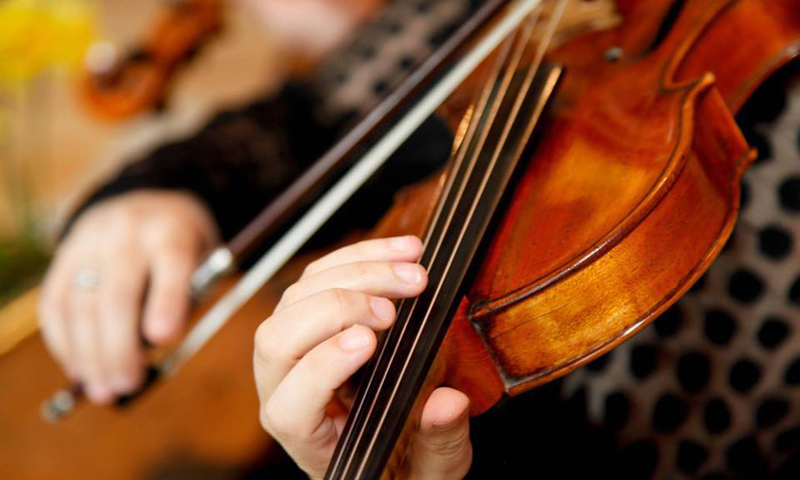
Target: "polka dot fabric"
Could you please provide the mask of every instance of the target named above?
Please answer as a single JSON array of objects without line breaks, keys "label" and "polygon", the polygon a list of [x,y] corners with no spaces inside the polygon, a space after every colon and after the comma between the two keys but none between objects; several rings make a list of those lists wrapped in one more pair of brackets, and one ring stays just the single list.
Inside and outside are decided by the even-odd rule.
[{"label": "polka dot fabric", "polygon": [[472,6],[470,0],[433,1],[429,0],[392,0],[381,12],[379,16],[360,29],[358,35],[340,51],[329,56],[330,60],[322,63],[313,82],[316,89],[321,93],[322,101],[318,114],[322,122],[329,123],[334,119],[362,116],[401,83],[412,71],[435,51],[471,12]]},{"label": "polka dot fabric", "polygon": [[589,421],[615,431],[621,453],[620,466],[625,476],[667,478],[799,478],[800,467],[800,247],[800,105],[800,77],[796,69],[764,87],[739,116],[749,142],[760,150],[759,160],[745,176],[741,218],[726,249],[699,283],[650,327],[609,355],[564,379],[564,393],[586,395]]}]

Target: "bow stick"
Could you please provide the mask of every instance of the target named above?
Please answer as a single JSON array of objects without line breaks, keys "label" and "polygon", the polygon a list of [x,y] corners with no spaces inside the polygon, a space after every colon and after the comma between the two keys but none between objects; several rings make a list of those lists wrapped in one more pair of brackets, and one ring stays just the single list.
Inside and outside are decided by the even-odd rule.
[{"label": "bow stick", "polygon": [[[504,14],[484,37],[479,41],[373,146],[355,164],[352,168],[309,209],[205,315],[199,319],[179,346],[159,365],[151,368],[143,388],[134,394],[118,399],[117,405],[127,404],[160,378],[172,375],[220,330],[234,313],[240,309],[388,159],[397,149],[522,22],[540,4],[540,0],[516,0],[510,4]],[[456,54],[462,46],[508,2],[496,0],[487,3],[414,73],[348,134],[324,155],[226,246],[216,249],[196,271],[192,279],[193,296],[198,299],[223,275],[227,273],[262,240],[279,227],[302,206],[302,199],[345,167],[347,156],[359,147],[397,111],[404,100],[410,98]],[[52,423],[72,411],[84,395],[80,385],[73,385],[56,393],[42,405],[42,417]]]}]

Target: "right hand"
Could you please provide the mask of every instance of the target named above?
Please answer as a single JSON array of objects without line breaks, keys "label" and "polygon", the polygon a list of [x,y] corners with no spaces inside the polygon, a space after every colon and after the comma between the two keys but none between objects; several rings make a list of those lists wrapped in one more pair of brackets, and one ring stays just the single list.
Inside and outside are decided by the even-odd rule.
[{"label": "right hand", "polygon": [[[45,342],[70,379],[82,384],[89,399],[96,403],[108,403],[118,396],[135,391],[142,383],[144,374],[141,336],[154,345],[169,343],[180,333],[190,306],[190,278],[202,257],[218,240],[218,230],[210,213],[201,201],[188,193],[150,190],[125,194],[100,202],[81,215],[59,247],[44,281],[40,303],[40,321]],[[97,285],[82,285],[75,279],[89,272]]]}]

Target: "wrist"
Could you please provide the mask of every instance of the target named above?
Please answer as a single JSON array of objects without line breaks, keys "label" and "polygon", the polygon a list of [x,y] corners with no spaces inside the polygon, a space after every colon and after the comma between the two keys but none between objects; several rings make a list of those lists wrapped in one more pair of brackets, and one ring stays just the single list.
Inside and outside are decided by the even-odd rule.
[{"label": "wrist", "polygon": [[73,230],[80,230],[85,228],[96,229],[99,222],[126,222],[142,226],[158,219],[167,220],[167,224],[178,225],[194,234],[200,251],[208,251],[220,242],[220,232],[211,210],[203,200],[192,192],[155,189],[134,190],[109,197],[89,204],[74,216],[64,234],[63,238]]}]

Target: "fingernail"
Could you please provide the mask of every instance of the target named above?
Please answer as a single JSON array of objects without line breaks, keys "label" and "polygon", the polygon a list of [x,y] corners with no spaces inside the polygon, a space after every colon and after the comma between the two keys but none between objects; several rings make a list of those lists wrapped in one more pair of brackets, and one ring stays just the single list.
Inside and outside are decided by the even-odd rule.
[{"label": "fingernail", "polygon": [[376,317],[383,322],[388,323],[392,321],[394,317],[394,308],[390,300],[382,298],[374,297],[370,299],[370,305],[373,312]]},{"label": "fingernail", "polygon": [[411,242],[410,237],[406,236],[401,237],[395,237],[390,239],[390,246],[393,250],[400,251],[405,251],[409,250],[411,246]]},{"label": "fingernail", "polygon": [[370,337],[363,327],[354,326],[342,333],[339,338],[339,344],[344,350],[351,351],[356,351],[361,350],[370,344]]},{"label": "fingernail", "polygon": [[418,265],[412,264],[396,264],[394,268],[395,273],[404,281],[410,284],[419,284],[422,280],[422,276],[421,269]]}]

